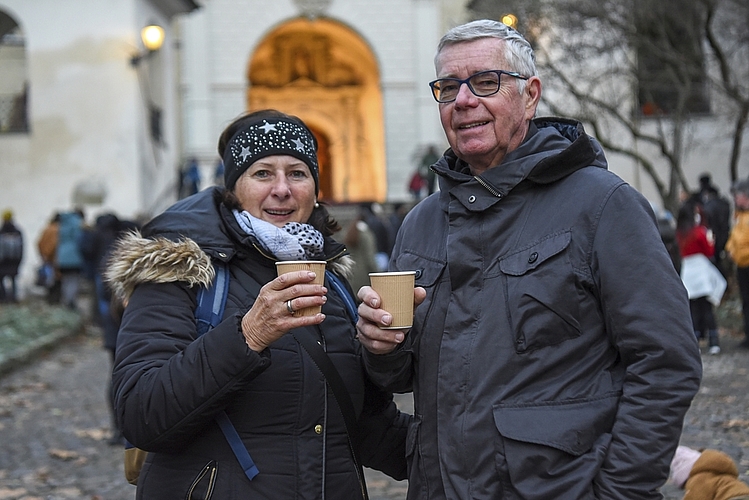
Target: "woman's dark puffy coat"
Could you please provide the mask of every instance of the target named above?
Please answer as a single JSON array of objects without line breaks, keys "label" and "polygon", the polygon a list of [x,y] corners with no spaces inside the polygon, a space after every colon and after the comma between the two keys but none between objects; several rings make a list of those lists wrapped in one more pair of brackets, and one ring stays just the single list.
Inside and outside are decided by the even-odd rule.
[{"label": "woman's dark puffy coat", "polygon": [[[256,299],[260,286],[276,277],[274,261],[264,255],[238,227],[231,213],[219,202],[220,188],[213,188],[183,200],[145,226],[142,237],[136,233],[119,242],[107,273],[116,292],[128,300],[118,340],[113,378],[117,418],[128,441],[150,452],[139,479],[137,499],[325,499],[360,498],[360,489],[341,412],[321,372],[290,334],[285,335],[260,354],[248,349],[241,331],[240,320]],[[326,281],[328,300],[322,311],[327,317],[321,325],[295,330],[298,335],[311,335],[321,343],[344,380],[359,417],[361,464],[401,479],[406,477],[405,438],[409,417],[396,409],[391,394],[377,390],[365,379],[355,328],[342,302]],[[196,333],[194,310],[198,288],[212,279],[211,258],[228,262],[230,285],[223,322],[199,338]],[[225,409],[260,471],[251,482],[246,478],[213,417]],[[325,249],[329,269],[340,271],[345,248],[328,238]]]}]

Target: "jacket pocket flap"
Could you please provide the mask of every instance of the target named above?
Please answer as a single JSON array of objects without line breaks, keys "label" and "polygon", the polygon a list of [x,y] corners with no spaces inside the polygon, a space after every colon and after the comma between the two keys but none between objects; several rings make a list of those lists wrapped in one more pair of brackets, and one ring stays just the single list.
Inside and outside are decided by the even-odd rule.
[{"label": "jacket pocket flap", "polygon": [[564,250],[570,244],[571,236],[569,230],[562,233],[549,236],[540,242],[504,257],[500,259],[500,268],[504,274],[519,276],[539,266],[540,264]]},{"label": "jacket pocket flap", "polygon": [[397,256],[396,267],[398,271],[415,271],[415,286],[423,287],[427,288],[435,285],[439,279],[445,267],[445,262],[432,261],[414,254],[408,253],[404,253]]},{"label": "jacket pocket flap", "polygon": [[618,403],[619,395],[611,395],[600,399],[584,400],[554,404],[526,406],[510,406],[498,405],[493,408],[495,424],[499,432],[503,437],[518,441],[552,447],[574,455],[579,456],[590,450],[597,438],[602,434],[611,431]]}]

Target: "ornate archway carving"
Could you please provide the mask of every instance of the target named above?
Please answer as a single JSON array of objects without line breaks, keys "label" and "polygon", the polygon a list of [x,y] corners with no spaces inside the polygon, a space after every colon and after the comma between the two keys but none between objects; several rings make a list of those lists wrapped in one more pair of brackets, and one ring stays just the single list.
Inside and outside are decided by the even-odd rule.
[{"label": "ornate archway carving", "polygon": [[386,194],[384,135],[381,92],[379,86],[379,71],[373,53],[360,36],[344,25],[328,19],[309,20],[300,18],[291,21],[273,30],[261,41],[251,59],[248,72],[248,110],[274,108],[300,117],[313,129],[324,149],[320,151],[321,175],[321,198],[335,202],[350,202],[370,200],[384,201]]}]

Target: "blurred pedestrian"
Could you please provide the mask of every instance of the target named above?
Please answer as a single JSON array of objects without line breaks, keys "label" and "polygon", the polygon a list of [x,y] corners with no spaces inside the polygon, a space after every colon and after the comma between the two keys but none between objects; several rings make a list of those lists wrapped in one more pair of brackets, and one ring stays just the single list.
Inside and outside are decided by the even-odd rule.
[{"label": "blurred pedestrian", "polygon": [[[392,207],[392,211],[388,217],[388,228],[390,232],[390,240],[394,243],[396,239],[398,230],[400,229],[404,219],[410,208],[410,204],[406,203],[394,203]],[[392,246],[390,250],[392,251]]]},{"label": "blurred pedestrian", "polygon": [[726,286],[725,280],[710,260],[714,253],[714,244],[709,235],[706,227],[697,223],[693,204],[682,204],[677,216],[676,229],[676,238],[679,245],[681,260],[681,278],[688,292],[693,328],[698,339],[707,337],[709,346],[708,351],[710,355],[720,354],[719,336],[713,307],[718,305]]},{"label": "blurred pedestrian", "polygon": [[[93,227],[86,232],[85,244],[81,245],[84,256],[89,260],[94,271],[93,279],[95,295],[96,319],[102,331],[104,348],[109,352],[111,364],[113,368],[117,336],[121,320],[122,306],[118,304],[103,276],[112,247],[124,232],[138,228],[135,223],[122,220],[113,213],[106,213],[98,216]],[[107,400],[110,410],[112,433],[108,442],[113,445],[123,444],[123,436],[115,417],[110,367],[108,374]]]},{"label": "blurred pedestrian", "polygon": [[16,279],[23,256],[23,237],[22,232],[14,222],[12,210],[6,209],[2,215],[2,227],[0,227],[0,302],[17,302],[18,298]]},{"label": "blurred pedestrian", "polygon": [[53,304],[59,303],[61,298],[61,278],[57,262],[57,247],[59,238],[60,212],[55,212],[50,220],[43,230],[37,242],[37,247],[42,261],[42,265],[38,284],[46,288],[47,298],[48,303]]},{"label": "blurred pedestrian", "polygon": [[662,241],[668,252],[675,269],[679,274],[681,270],[681,255],[678,243],[676,237],[676,222],[671,212],[665,209],[658,209],[654,208],[659,232]]},{"label": "blurred pedestrian", "polygon": [[380,270],[377,264],[376,255],[377,250],[374,234],[363,219],[363,214],[360,212],[356,218],[349,224],[344,237],[344,243],[354,263],[349,281],[353,289],[358,290],[361,286],[370,285],[369,273],[376,272]]},{"label": "blurred pedestrian", "polygon": [[59,231],[56,255],[56,261],[61,277],[61,301],[62,305],[72,310],[78,310],[77,302],[84,263],[83,256],[80,247],[80,243],[84,226],[84,218],[83,213],[80,209],[60,214]]},{"label": "blurred pedestrian", "polygon": [[744,348],[749,348],[749,180],[743,180],[736,183],[733,188],[734,208],[734,223],[726,247],[727,255],[736,265],[736,274],[742,305],[744,339],[739,345]]},{"label": "blurred pedestrian", "polygon": [[365,203],[360,206],[362,219],[367,225],[375,236],[376,252],[375,256],[378,268],[381,271],[386,270],[392,248],[391,234],[388,228],[388,221],[383,216],[383,210],[381,204],[376,203]]},{"label": "blurred pedestrian", "polygon": [[224,175],[225,169],[224,165],[223,160],[219,158],[215,164],[214,175],[214,185],[219,186],[224,186]]},{"label": "blurred pedestrian", "polygon": [[184,169],[181,171],[179,197],[181,199],[187,197],[198,192],[200,188],[201,178],[197,157],[190,157],[187,162]]},{"label": "blurred pedestrian", "polygon": [[698,206],[701,218],[700,223],[707,227],[713,233],[714,245],[714,253],[712,261],[725,277],[728,273],[723,262],[726,243],[728,239],[730,228],[730,202],[722,195],[717,187],[712,183],[710,173],[704,173],[699,178],[699,190],[693,195],[694,203]]},{"label": "blurred pedestrian", "polygon": [[436,191],[437,186],[436,175],[430,167],[438,161],[441,157],[436,146],[430,144],[420,159],[419,171],[421,176],[424,181],[424,185],[426,189],[426,195],[430,195]]},{"label": "blurred pedestrian", "polygon": [[423,176],[418,166],[414,171],[412,175],[409,179],[408,190],[412,197],[415,202],[418,202],[422,198],[424,189],[426,185],[426,181]]}]

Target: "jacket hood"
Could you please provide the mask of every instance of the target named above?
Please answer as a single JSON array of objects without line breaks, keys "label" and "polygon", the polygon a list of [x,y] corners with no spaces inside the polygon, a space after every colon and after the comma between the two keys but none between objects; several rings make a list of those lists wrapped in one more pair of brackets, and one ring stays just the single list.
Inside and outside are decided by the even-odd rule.
[{"label": "jacket hood", "polygon": [[[211,261],[216,259],[227,263],[241,251],[254,253],[259,258],[267,259],[269,265],[273,265],[274,258],[265,254],[254,241],[240,230],[232,214],[220,200],[222,188],[213,187],[179,201],[147,223],[141,230],[127,233],[114,244],[104,275],[113,292],[122,300],[127,300],[137,285],[143,283],[162,283],[185,281],[191,287],[195,285],[208,286],[215,275]],[[325,252],[328,268],[348,279],[354,264],[353,260],[346,254],[346,248],[331,238],[325,238]]]},{"label": "jacket hood", "polygon": [[[538,184],[549,184],[557,181],[584,167],[593,166],[607,169],[607,164],[602,147],[595,139],[587,135],[582,124],[574,120],[555,118],[540,118],[532,121],[526,138],[519,147],[506,155],[501,164],[475,177],[481,179],[481,183],[494,192],[505,195],[521,182],[532,182]],[[448,149],[440,160],[431,168],[451,185],[455,183],[465,182],[474,178],[467,163],[457,157],[452,149]]]},{"label": "jacket hood", "polygon": [[125,303],[137,285],[148,282],[155,283],[186,281],[190,287],[196,285],[209,286],[214,276],[214,272],[210,258],[193,240],[186,238],[175,241],[163,237],[153,238],[145,238],[136,230],[126,234],[117,241],[110,256],[104,275],[113,293]]}]

